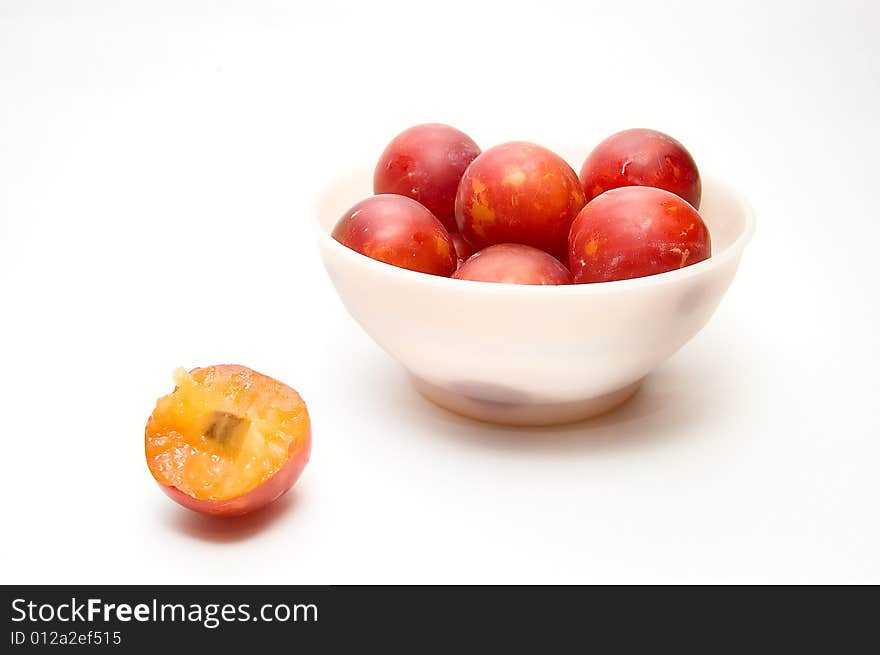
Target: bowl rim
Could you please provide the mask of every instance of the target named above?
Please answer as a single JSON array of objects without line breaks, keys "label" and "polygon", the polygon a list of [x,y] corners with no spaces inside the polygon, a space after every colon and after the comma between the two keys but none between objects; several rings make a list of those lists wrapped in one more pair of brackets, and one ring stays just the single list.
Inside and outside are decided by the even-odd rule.
[{"label": "bowl rim", "polygon": [[[506,294],[523,295],[537,294],[543,297],[554,295],[588,295],[670,284],[703,274],[742,254],[745,247],[751,240],[755,231],[755,215],[751,205],[738,189],[717,177],[701,175],[703,181],[710,180],[710,186],[721,186],[737,203],[744,218],[744,228],[734,241],[718,254],[683,268],[643,277],[603,282],[561,285],[526,285],[457,279],[410,270],[375,260],[336,241],[322,225],[320,203],[316,203],[312,224],[317,233],[321,248],[334,251],[338,256],[349,259],[356,266],[372,267],[376,272],[400,278],[402,282],[421,283],[429,286],[475,293],[489,291]],[[325,188],[319,196],[323,198],[330,190]]]}]

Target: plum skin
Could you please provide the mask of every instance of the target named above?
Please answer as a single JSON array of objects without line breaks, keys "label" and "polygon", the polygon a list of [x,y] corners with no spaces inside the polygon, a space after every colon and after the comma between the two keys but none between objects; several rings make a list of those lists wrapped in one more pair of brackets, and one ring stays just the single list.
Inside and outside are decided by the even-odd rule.
[{"label": "plum skin", "polygon": [[574,218],[585,203],[584,193],[576,173],[563,159],[551,151],[538,145],[526,142],[509,142],[486,150],[471,163],[461,180],[456,199],[456,224],[463,237],[477,249],[501,243],[520,243],[538,248],[558,257],[565,257],[569,228]]},{"label": "plum skin", "polygon": [[583,163],[579,176],[588,202],[606,191],[625,186],[649,186],[663,189],[678,195],[699,210],[701,196],[701,180],[697,166],[692,156],[682,144],[670,136],[654,130],[637,128],[621,131],[607,138],[594,148]]},{"label": "plum skin", "polygon": [[475,253],[453,274],[452,278],[465,280],[530,285],[562,285],[571,284],[572,279],[569,271],[560,261],[544,251],[522,244],[495,244]]},{"label": "plum skin", "polygon": [[652,187],[628,186],[608,191],[587,204],[572,224],[569,242],[569,265],[575,284],[612,281],[642,277],[678,269],[707,259],[711,254],[711,239],[709,231],[698,212],[688,203],[673,193]]},{"label": "plum skin", "polygon": [[458,262],[459,267],[476,252],[474,249],[462,236],[458,231],[449,233],[453,242]]},{"label": "plum skin", "polygon": [[293,442],[288,449],[289,456],[285,464],[268,479],[255,488],[238,497],[222,500],[198,499],[172,486],[165,485],[157,481],[163,492],[180,505],[188,509],[204,514],[221,517],[230,517],[241,516],[263,508],[287,492],[299,478],[310,458],[311,446],[311,427],[309,426],[304,447],[296,449]]},{"label": "plum skin", "polygon": [[450,276],[457,266],[457,258],[452,239],[443,224],[424,206],[408,197],[391,194],[382,194],[370,197],[357,203],[342,216],[332,232],[333,238],[349,248],[376,260],[405,269],[441,276]]},{"label": "plum skin", "polygon": [[374,171],[373,186],[375,194],[395,194],[407,196],[423,204],[450,230],[455,230],[455,196],[461,177],[468,166],[481,152],[479,146],[466,134],[448,125],[436,123],[415,125],[398,134],[387,146],[378,160]]}]

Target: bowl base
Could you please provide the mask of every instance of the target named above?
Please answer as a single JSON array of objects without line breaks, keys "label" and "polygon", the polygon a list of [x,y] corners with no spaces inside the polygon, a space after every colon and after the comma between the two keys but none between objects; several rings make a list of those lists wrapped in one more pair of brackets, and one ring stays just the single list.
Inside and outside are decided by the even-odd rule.
[{"label": "bowl base", "polygon": [[615,391],[600,396],[577,401],[544,403],[524,402],[520,403],[500,402],[472,397],[434,384],[414,375],[410,375],[411,382],[418,392],[436,405],[460,415],[485,422],[516,426],[544,426],[570,423],[593,417],[611,410],[629,399],[640,387],[642,379]]}]

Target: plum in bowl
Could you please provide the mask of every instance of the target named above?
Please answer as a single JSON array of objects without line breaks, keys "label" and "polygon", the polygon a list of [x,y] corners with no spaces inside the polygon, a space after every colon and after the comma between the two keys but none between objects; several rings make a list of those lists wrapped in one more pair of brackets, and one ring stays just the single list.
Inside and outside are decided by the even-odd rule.
[{"label": "plum in bowl", "polygon": [[[733,279],[744,250],[754,231],[754,215],[745,200],[724,182],[704,175],[700,213],[711,235],[712,255],[707,259],[674,271],[634,279],[558,286],[519,285],[456,279],[406,270],[380,262],[349,249],[330,236],[340,216],[371,189],[371,168],[340,178],[322,193],[317,208],[319,243],[323,262],[347,311],[376,342],[405,368],[418,392],[444,408],[478,420],[511,425],[548,425],[577,421],[605,412],[631,397],[646,376],[704,328]],[[561,151],[568,161],[578,161],[582,153]]]}]

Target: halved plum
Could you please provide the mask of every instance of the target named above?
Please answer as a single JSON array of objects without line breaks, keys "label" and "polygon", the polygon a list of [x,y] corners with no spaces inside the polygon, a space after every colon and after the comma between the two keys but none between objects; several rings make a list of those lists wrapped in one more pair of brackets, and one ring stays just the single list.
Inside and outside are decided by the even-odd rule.
[{"label": "halved plum", "polygon": [[218,365],[186,371],[178,368],[174,375],[176,386],[172,393],[160,398],[146,425],[145,448],[147,463],[151,473],[165,493],[184,507],[203,513],[220,516],[236,516],[259,509],[281,496],[296,482],[309,459],[311,448],[311,431],[309,415],[305,403],[294,389],[270,377],[238,365]]}]

